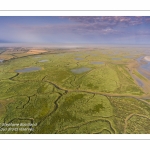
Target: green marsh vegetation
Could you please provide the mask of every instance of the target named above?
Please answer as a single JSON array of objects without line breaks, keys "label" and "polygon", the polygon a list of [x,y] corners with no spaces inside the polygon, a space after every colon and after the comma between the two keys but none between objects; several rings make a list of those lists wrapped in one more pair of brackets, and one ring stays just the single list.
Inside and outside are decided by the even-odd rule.
[{"label": "green marsh vegetation", "polygon": [[[92,50],[88,50],[84,49],[79,51],[74,50],[52,51],[54,52],[48,51],[42,54],[32,55],[27,56],[25,52],[17,53],[15,59],[10,59],[0,64],[0,123],[37,123],[33,131],[8,131],[8,126],[6,131],[2,131],[2,129],[7,127],[1,126],[0,133],[4,134],[15,133],[33,133],[42,134],[44,133],[49,134],[53,133],[58,134],[73,133],[104,134],[127,133],[150,133],[150,129],[149,125],[150,121],[150,102],[149,93],[145,93],[143,89],[135,81],[128,70],[127,65],[133,58],[124,57],[130,55],[129,51],[123,50],[118,53],[118,50],[113,49],[101,50],[102,49]],[[40,67],[40,70],[28,72],[15,72],[18,70],[31,67]],[[146,79],[134,69],[134,74],[142,80]],[[72,72],[71,69],[80,69],[80,73]],[[136,58],[142,54],[138,52],[137,56],[132,56]],[[90,68],[85,71],[82,72],[82,68]],[[8,56],[13,56],[8,52]],[[103,62],[101,63],[91,63],[93,62]],[[42,60],[48,60],[43,63]]]}]

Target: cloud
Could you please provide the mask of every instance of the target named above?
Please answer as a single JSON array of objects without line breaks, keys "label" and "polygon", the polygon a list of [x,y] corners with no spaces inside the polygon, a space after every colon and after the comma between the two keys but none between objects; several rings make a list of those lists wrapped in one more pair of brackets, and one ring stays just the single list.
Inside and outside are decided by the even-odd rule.
[{"label": "cloud", "polygon": [[32,25],[15,24],[11,25],[13,29],[20,30],[20,32],[27,33],[44,36],[51,35],[69,34],[88,35],[97,35],[102,34],[100,35],[119,34],[123,34],[124,30],[121,28],[126,28],[132,26],[134,26],[142,24],[146,21],[149,21],[150,18],[146,17],[136,16],[127,17],[129,16],[67,16],[59,18],[66,18],[72,22],[68,23],[54,24]]},{"label": "cloud", "polygon": [[17,25],[13,25],[13,30],[16,30],[21,32],[19,33],[26,34],[33,34],[42,36],[42,35],[46,36],[47,35],[59,35],[61,34],[66,35],[70,34],[87,35],[94,35],[105,34],[103,35],[110,34],[116,34],[120,32],[116,30],[111,27],[108,27],[108,24],[101,24],[95,23],[89,24],[81,23],[77,23],[75,24],[57,24],[51,25],[31,26]]},{"label": "cloud", "polygon": [[10,29],[10,31],[7,35],[7,36],[18,39],[22,41],[39,41],[43,42],[48,41],[75,41],[73,40],[80,41],[86,41],[87,38],[90,41],[100,39],[104,41],[115,40],[115,38],[120,39],[124,37],[130,37],[133,35],[138,36],[136,37],[143,36],[149,36],[149,31],[148,33],[149,28],[145,29],[141,28],[137,28],[138,26],[143,24],[146,23],[148,24],[150,21],[150,17],[133,16],[127,17],[129,16],[70,16],[72,17],[66,16],[68,17],[61,17],[59,18],[64,18],[66,19],[63,19],[68,21],[62,23],[62,22],[53,23],[51,24],[47,22],[42,24],[29,24],[14,23],[9,25]]},{"label": "cloud", "polygon": [[148,22],[150,22],[150,17],[145,17],[145,20]]},{"label": "cloud", "polygon": [[132,25],[136,25],[144,23],[143,18],[144,20],[144,17],[138,16],[134,16],[128,17],[130,16],[70,16],[72,17],[67,17],[68,19],[73,21],[82,23],[87,24],[85,23],[92,24],[96,24],[110,26],[116,26],[121,24]]}]

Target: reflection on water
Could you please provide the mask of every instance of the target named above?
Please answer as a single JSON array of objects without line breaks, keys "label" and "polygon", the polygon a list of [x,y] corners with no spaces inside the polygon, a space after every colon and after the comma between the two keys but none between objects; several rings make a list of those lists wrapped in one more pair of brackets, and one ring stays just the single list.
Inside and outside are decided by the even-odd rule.
[{"label": "reflection on water", "polygon": [[78,74],[86,72],[90,70],[91,70],[91,68],[83,67],[79,68],[73,69],[70,71],[76,74]]},{"label": "reflection on water", "polygon": [[138,69],[138,72],[148,79],[150,80],[150,75],[142,70]]},{"label": "reflection on water", "polygon": [[137,58],[137,60],[140,64],[143,59],[144,61],[144,56],[140,56],[142,57]]},{"label": "reflection on water", "polygon": [[49,60],[39,60],[41,61],[37,61],[40,62],[47,62]]},{"label": "reflection on water", "polygon": [[137,70],[139,70],[137,71],[145,77],[149,79],[150,79],[150,62],[145,60],[144,57],[144,56],[141,57],[136,60],[139,62],[140,66]]},{"label": "reflection on water", "polygon": [[74,58],[77,60],[82,60],[84,58]]},{"label": "reflection on water", "polygon": [[0,59],[0,63],[1,63],[5,60]]},{"label": "reflection on water", "polygon": [[146,70],[149,71],[150,71],[150,62],[145,63],[147,64],[143,64],[142,63],[141,68]]},{"label": "reflection on water", "polygon": [[143,85],[143,83],[138,79],[136,79],[136,80],[138,84],[138,85],[142,87]]},{"label": "reflection on water", "polygon": [[124,58],[134,58],[134,56],[128,55],[129,56],[124,56]]},{"label": "reflection on water", "polygon": [[30,67],[28,68],[27,68],[16,70],[17,73],[21,73],[30,72],[41,70],[41,68],[39,67]]},{"label": "reflection on water", "polygon": [[91,64],[104,64],[104,62],[91,62]]}]

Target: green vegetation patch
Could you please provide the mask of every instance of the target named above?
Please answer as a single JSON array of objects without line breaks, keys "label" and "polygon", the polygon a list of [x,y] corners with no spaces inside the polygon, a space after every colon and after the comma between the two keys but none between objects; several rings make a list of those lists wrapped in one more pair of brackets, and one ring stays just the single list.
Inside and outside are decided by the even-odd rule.
[{"label": "green vegetation patch", "polygon": [[[123,59],[123,55],[129,55],[126,50],[124,53],[119,50],[111,49],[99,50],[101,49],[87,50],[83,50],[74,52],[70,50],[49,51],[54,54],[49,53],[49,52],[32,56],[24,56],[27,54],[21,53],[15,54],[16,58],[4,62],[0,64],[0,123],[36,123],[33,133],[45,134],[58,133],[62,134],[69,133],[97,134],[132,133],[150,133],[149,122],[150,124],[150,105],[149,100],[142,100],[141,96],[145,94],[140,87],[136,84],[126,68],[126,65],[131,59]],[[42,68],[40,71],[21,73],[16,73],[16,70],[26,68],[32,67],[34,66]],[[90,68],[90,70],[78,74],[71,72],[72,69],[79,68],[84,68],[82,67]],[[20,131],[16,132],[12,131],[0,132],[3,133],[30,133],[30,131]],[[134,71],[134,74],[142,80],[145,80],[140,74]],[[95,65],[90,62],[105,62],[101,65]],[[46,62],[39,63],[39,60],[49,60]],[[8,59],[13,57],[9,52]],[[118,60],[114,60],[111,58],[119,58]],[[75,59],[77,58],[83,58],[81,59]]]},{"label": "green vegetation patch", "polygon": [[[116,132],[112,129],[113,123],[114,122],[110,119],[113,114],[113,111],[110,103],[108,99],[104,96],[90,94],[82,93],[70,93],[66,95],[65,95],[59,100],[58,105],[58,110],[51,116],[44,121],[42,123],[37,129],[38,134],[39,133],[50,133],[88,133],[92,131],[88,130],[85,130],[85,128],[91,128],[91,130],[95,128],[95,131],[94,129],[92,133],[101,131],[104,129],[110,130],[111,133]],[[72,128],[76,128],[76,131],[72,130]],[[99,126],[96,125],[100,124],[99,125]],[[41,127],[44,126],[44,128]]]},{"label": "green vegetation patch", "polygon": [[[138,114],[142,115],[147,116],[148,119],[150,116],[150,105],[149,105],[143,101],[141,101],[135,98],[127,97],[110,97],[109,99],[113,107],[113,113],[115,117],[114,116],[114,121],[117,127],[117,132],[120,133],[124,133],[126,125],[128,126],[128,130],[129,129],[130,123],[128,119],[129,116],[134,114]],[[143,127],[148,125],[147,123],[143,122]],[[139,123],[138,119],[134,121],[137,123]],[[131,132],[127,131],[129,133],[133,133],[131,129],[130,131]],[[147,131],[142,132],[144,133]]]}]

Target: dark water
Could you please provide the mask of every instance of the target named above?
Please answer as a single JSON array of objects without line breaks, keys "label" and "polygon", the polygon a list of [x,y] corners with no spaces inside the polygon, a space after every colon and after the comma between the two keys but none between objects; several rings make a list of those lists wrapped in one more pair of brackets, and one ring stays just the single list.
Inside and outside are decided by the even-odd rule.
[{"label": "dark water", "polygon": [[104,64],[104,62],[91,62],[91,64]]},{"label": "dark water", "polygon": [[83,67],[81,68],[73,69],[70,71],[76,74],[78,74],[86,72],[90,70],[91,70],[91,68]]},{"label": "dark water", "polygon": [[39,60],[41,61],[37,61],[40,62],[47,62],[49,60]]},{"label": "dark water", "polygon": [[27,68],[16,70],[17,73],[22,73],[29,72],[38,71],[42,69],[39,67],[30,67],[28,68]]}]

